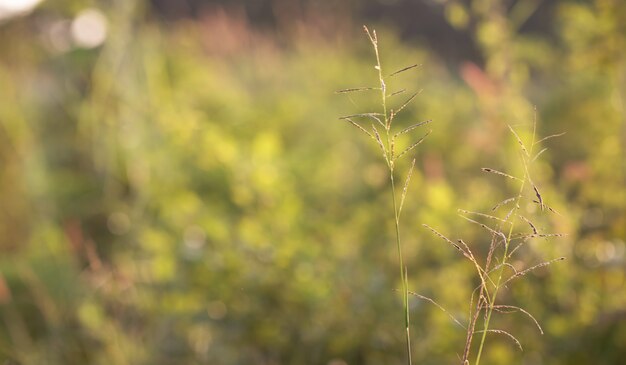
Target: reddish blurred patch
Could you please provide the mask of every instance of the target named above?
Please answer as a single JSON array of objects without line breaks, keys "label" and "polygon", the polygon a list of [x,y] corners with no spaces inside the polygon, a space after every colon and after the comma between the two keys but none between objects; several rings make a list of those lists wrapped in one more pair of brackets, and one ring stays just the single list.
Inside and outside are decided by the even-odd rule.
[{"label": "reddish blurred patch", "polygon": [[443,164],[440,154],[430,153],[425,156],[423,160],[424,166],[424,172],[427,179],[433,181],[442,180],[444,177],[444,171]]},{"label": "reddish blurred patch", "polygon": [[3,276],[0,273],[0,304],[5,304],[11,301],[12,297],[10,289],[7,284]]},{"label": "reddish blurred patch", "polygon": [[464,80],[476,94],[481,99],[490,99],[496,97],[499,93],[499,88],[496,82],[490,78],[482,69],[472,62],[464,62],[460,68],[460,74]]},{"label": "reddish blurred patch", "polygon": [[272,3],[271,11],[276,24],[263,27],[253,25],[244,7],[235,5],[226,7],[220,6],[209,6],[203,7],[200,23],[202,34],[202,42],[205,48],[209,53],[223,56],[247,54],[256,50],[266,50],[273,51],[280,45],[298,45],[304,40],[308,42],[333,43],[342,39],[343,35],[348,34],[355,28],[350,20],[350,5],[341,2],[306,4],[306,6],[290,0],[277,0]]},{"label": "reddish blurred patch", "polygon": [[578,161],[576,162],[570,162],[565,165],[562,173],[563,177],[567,180],[576,182],[589,180],[591,177],[591,171],[590,167],[586,162],[582,161]]},{"label": "reddish blurred patch", "polygon": [[90,239],[85,239],[79,220],[75,219],[70,219],[64,223],[64,230],[73,253],[81,260],[86,259],[90,268],[94,271],[99,271],[102,267],[102,262],[99,257],[94,242]]},{"label": "reddish blurred patch", "polygon": [[499,83],[478,66],[471,62],[464,62],[460,68],[460,75],[477,96],[478,103],[477,107],[485,123],[477,128],[469,130],[467,139],[474,149],[490,153],[494,153],[500,149],[504,123],[500,120],[499,111],[503,89]]},{"label": "reddish blurred patch", "polygon": [[200,24],[202,31],[202,37],[201,39],[205,49],[211,54],[232,55],[247,51],[252,47],[258,46],[265,41],[251,30],[244,10],[240,7],[231,7],[228,11],[221,7],[216,7],[203,13]]}]

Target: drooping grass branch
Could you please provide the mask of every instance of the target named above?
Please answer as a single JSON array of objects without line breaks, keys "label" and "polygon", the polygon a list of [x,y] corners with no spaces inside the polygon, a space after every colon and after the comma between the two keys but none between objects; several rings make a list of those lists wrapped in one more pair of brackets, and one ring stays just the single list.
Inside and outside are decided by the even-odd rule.
[{"label": "drooping grass branch", "polygon": [[[451,244],[474,264],[480,284],[474,291],[470,299],[470,311],[468,320],[465,343],[461,360],[461,365],[470,365],[470,356],[474,349],[476,353],[473,365],[479,365],[485,346],[487,333],[504,335],[513,341],[521,351],[521,342],[512,334],[504,330],[492,328],[492,318],[495,313],[505,313],[520,312],[530,319],[543,335],[543,330],[534,316],[521,307],[505,304],[497,304],[500,292],[508,286],[512,281],[540,268],[565,259],[561,257],[532,265],[522,270],[517,270],[510,262],[513,255],[530,239],[564,236],[558,233],[543,233],[539,225],[534,223],[531,218],[520,213],[521,207],[528,203],[533,203],[539,205],[541,213],[547,212],[558,214],[554,209],[549,208],[531,175],[532,165],[546,148],[534,155],[534,148],[539,144],[562,134],[556,134],[537,140],[536,135],[536,116],[533,121],[531,142],[528,146],[514,128],[508,126],[512,136],[519,146],[519,155],[523,176],[519,176],[491,168],[482,168],[482,171],[519,183],[516,195],[508,198],[494,205],[488,213],[459,209],[458,213],[463,219],[482,228],[490,237],[490,243],[483,266],[479,265],[468,245],[462,240],[457,241],[463,245],[457,244],[430,226],[424,225],[434,234]],[[475,335],[479,336],[475,350],[473,346]],[[478,299],[473,300],[478,291]]]}]

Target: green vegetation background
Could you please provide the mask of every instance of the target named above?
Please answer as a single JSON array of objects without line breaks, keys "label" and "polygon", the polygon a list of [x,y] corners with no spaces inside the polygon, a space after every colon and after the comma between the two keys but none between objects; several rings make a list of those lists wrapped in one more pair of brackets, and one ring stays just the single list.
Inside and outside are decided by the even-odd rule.
[{"label": "green vegetation background", "polygon": [[[214,10],[195,20],[160,22],[144,4],[123,1],[107,2],[60,1],[43,3],[33,14],[0,23],[0,359],[5,364],[398,364],[404,359],[401,304],[393,288],[399,288],[385,168],[376,148],[337,117],[374,108],[367,94],[347,96],[334,94],[335,89],[376,84],[373,54],[357,20],[314,16],[283,26],[281,33],[252,28],[241,14]],[[496,318],[497,326],[517,335],[525,349],[522,354],[506,338],[488,337],[485,364],[619,364],[626,356],[626,114],[626,3],[618,0],[560,1],[552,16],[553,38],[518,32],[526,13],[499,8],[497,1],[439,2],[451,26],[472,36],[485,63],[448,67],[422,43],[400,41],[392,27],[377,26],[384,63],[390,71],[416,62],[424,66],[403,78],[403,86],[424,90],[405,116],[405,122],[433,119],[433,133],[417,150],[417,166],[404,210],[403,235],[411,289],[436,299],[458,317],[466,318],[469,294],[476,285],[471,266],[420,226],[425,222],[453,238],[463,238],[480,252],[487,249],[479,231],[457,217],[456,209],[486,210],[507,196],[508,184],[480,173],[481,166],[503,170],[515,165],[517,144],[508,134],[507,123],[522,129],[533,124],[533,106],[537,105],[539,133],[543,136],[565,131],[567,135],[550,141],[537,167],[544,196],[560,214],[549,225],[568,237],[532,244],[523,252],[524,265],[563,255],[567,260],[512,284],[501,300],[527,308],[545,328],[542,337],[528,319],[511,313]],[[464,333],[436,308],[418,300],[411,302],[414,364],[455,363],[464,343]],[[110,29],[105,45],[95,49],[54,49],[46,37],[46,21],[71,18],[83,8],[96,5],[106,14]]]}]

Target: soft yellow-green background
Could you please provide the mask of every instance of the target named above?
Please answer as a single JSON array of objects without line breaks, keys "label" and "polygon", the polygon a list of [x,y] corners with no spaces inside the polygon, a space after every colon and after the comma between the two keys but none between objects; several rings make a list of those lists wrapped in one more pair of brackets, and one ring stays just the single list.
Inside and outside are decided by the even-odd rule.
[{"label": "soft yellow-green background", "polygon": [[[376,85],[373,53],[357,16],[342,20],[323,13],[271,29],[249,25],[242,13],[212,9],[197,19],[162,20],[146,2],[44,1],[33,13],[0,22],[0,361],[8,364],[404,364],[401,302],[393,289],[400,287],[386,169],[376,145],[338,116],[379,109],[375,94],[336,95],[335,89]],[[626,3],[619,0],[559,1],[550,15],[551,37],[518,31],[538,2],[521,0],[510,10],[488,0],[434,2],[452,27],[474,39],[483,61],[480,65],[458,62],[459,67],[444,66],[438,55],[419,41],[401,42],[393,26],[377,25],[383,64],[389,71],[417,62],[423,67],[397,76],[396,87],[424,90],[397,123],[433,119],[431,136],[417,149],[417,162],[401,221],[410,289],[434,298],[460,319],[466,321],[470,295],[477,283],[471,264],[422,227],[425,222],[453,238],[462,238],[483,255],[488,244],[483,231],[458,217],[457,208],[485,212],[515,191],[514,184],[479,171],[482,166],[519,173],[518,145],[507,129],[509,123],[528,141],[536,105],[539,135],[568,132],[541,145],[549,148],[532,168],[545,200],[561,214],[541,224],[567,237],[537,241],[520,251],[519,268],[563,255],[568,259],[511,284],[500,301],[525,307],[546,330],[542,337],[532,322],[518,314],[500,314],[493,325],[515,334],[525,348],[521,353],[506,337],[488,335],[483,364],[619,364],[626,356],[626,122]],[[456,364],[466,334],[433,305],[411,299],[414,364]],[[50,44],[50,24],[70,20],[90,6],[101,10],[109,22],[106,43],[92,50]],[[406,161],[398,166],[398,179],[406,176]]]}]

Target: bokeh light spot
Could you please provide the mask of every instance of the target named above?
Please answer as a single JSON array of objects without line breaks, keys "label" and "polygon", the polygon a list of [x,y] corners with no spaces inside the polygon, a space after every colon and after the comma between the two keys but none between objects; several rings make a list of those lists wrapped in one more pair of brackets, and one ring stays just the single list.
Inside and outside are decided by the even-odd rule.
[{"label": "bokeh light spot", "polygon": [[108,31],[107,21],[106,18],[102,12],[96,9],[87,9],[80,12],[73,21],[71,27],[72,36],[75,43],[78,47],[87,48],[94,48],[100,46],[106,39]]}]

